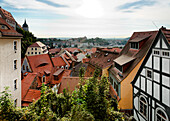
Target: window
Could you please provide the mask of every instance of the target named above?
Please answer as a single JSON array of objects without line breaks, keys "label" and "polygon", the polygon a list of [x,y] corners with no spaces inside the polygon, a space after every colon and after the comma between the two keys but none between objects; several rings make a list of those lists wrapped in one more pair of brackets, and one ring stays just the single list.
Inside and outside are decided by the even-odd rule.
[{"label": "window", "polygon": [[156,111],[156,121],[168,121],[168,118],[166,112],[165,114],[165,110],[164,112],[161,108],[157,108]]},{"label": "window", "polygon": [[28,56],[30,53],[31,52],[28,52]]},{"label": "window", "polygon": [[38,52],[35,52],[35,56],[37,53]]},{"label": "window", "polygon": [[148,69],[146,69],[146,77],[150,79],[152,79],[152,71]]},{"label": "window", "polygon": [[25,70],[25,65],[23,65],[23,70]]},{"label": "window", "polygon": [[110,76],[110,82],[112,86],[113,84],[113,80]]},{"label": "window", "polygon": [[14,102],[14,107],[18,106],[17,105],[17,99],[15,99]]},{"label": "window", "polygon": [[17,60],[14,60],[14,70],[18,69],[17,68]]},{"label": "window", "polygon": [[131,44],[131,48],[134,49],[139,49],[139,43],[137,42],[132,42]]},{"label": "window", "polygon": [[17,88],[17,80],[18,79],[14,80],[14,90],[18,89]]},{"label": "window", "polygon": [[26,67],[26,71],[29,71],[29,69],[27,65]]},{"label": "window", "polygon": [[33,50],[33,48],[30,49]]},{"label": "window", "polygon": [[165,57],[170,57],[170,52],[166,51],[162,51],[162,56]]},{"label": "window", "polygon": [[33,54],[33,52],[30,53]]},{"label": "window", "polygon": [[148,106],[147,102],[144,96],[140,96],[139,101],[139,112],[146,118],[147,118],[147,114]]},{"label": "window", "polygon": [[153,50],[153,55],[155,55],[159,56],[160,54],[160,50]]},{"label": "window", "polygon": [[122,66],[121,66],[115,62],[115,66],[121,73],[123,71]]},{"label": "window", "polygon": [[34,49],[37,50],[37,48]]},{"label": "window", "polygon": [[14,41],[14,50],[17,50],[17,41]]},{"label": "window", "polygon": [[41,52],[38,53],[41,54]]},{"label": "window", "polygon": [[118,85],[115,81],[114,83],[114,88],[117,93],[118,93]]},{"label": "window", "polygon": [[42,83],[46,82],[45,81],[45,75],[43,75],[42,79]]},{"label": "window", "polygon": [[5,25],[1,25],[1,29],[5,29]]}]

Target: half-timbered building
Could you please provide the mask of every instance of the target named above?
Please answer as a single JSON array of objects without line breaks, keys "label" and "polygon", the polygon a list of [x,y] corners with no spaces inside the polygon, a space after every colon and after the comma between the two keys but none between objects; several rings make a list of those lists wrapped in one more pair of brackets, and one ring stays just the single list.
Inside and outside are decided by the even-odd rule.
[{"label": "half-timbered building", "polygon": [[139,70],[132,83],[133,87],[133,105],[134,109],[133,114],[134,112],[134,118],[139,121],[169,121],[170,119],[170,30],[165,29],[167,28],[162,27],[159,31],[155,39],[146,56]]}]

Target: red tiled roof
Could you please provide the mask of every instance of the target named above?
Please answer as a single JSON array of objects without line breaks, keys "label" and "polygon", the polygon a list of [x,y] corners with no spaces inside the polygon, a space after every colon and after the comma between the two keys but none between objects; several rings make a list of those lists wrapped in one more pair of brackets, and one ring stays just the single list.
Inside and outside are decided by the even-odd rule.
[{"label": "red tiled roof", "polygon": [[41,55],[27,56],[26,57],[33,72],[38,72],[36,73],[40,72],[38,73],[44,73],[44,70],[48,70],[52,68],[53,66],[49,55],[47,54],[43,54]]},{"label": "red tiled roof", "polygon": [[77,51],[81,50],[77,48],[65,48],[65,50],[66,50],[73,53],[75,50],[79,50]]},{"label": "red tiled roof", "polygon": [[162,27],[161,30],[168,41],[170,45],[170,29],[165,29],[167,28]]},{"label": "red tiled roof", "polygon": [[5,20],[0,17],[0,24],[5,25],[6,25],[8,29],[1,29],[0,27],[0,31],[2,34],[2,36],[6,36],[15,37],[22,37],[22,35],[16,31],[15,32],[14,28],[11,27]]},{"label": "red tiled roof", "polygon": [[15,22],[15,20],[10,12],[9,12],[5,10],[0,7],[0,11],[3,11],[1,12],[5,15],[4,16],[10,20],[11,20]]},{"label": "red tiled roof", "polygon": [[28,47],[40,47],[36,42],[31,45]]},{"label": "red tiled roof", "polygon": [[58,70],[52,74],[55,76],[58,76],[60,74],[64,71],[64,69],[60,69],[62,68],[58,69]]},{"label": "red tiled roof", "polygon": [[59,56],[57,57],[52,58],[53,63],[55,67],[67,66],[66,65],[66,64],[62,57]]},{"label": "red tiled roof", "polygon": [[25,102],[33,102],[33,99],[37,100],[38,99],[41,97],[41,90],[31,89],[29,89],[24,99],[22,100]]},{"label": "red tiled roof", "polygon": [[63,93],[63,89],[69,89],[70,92],[74,91],[76,87],[77,86],[78,86],[79,81],[79,77],[63,77],[61,81],[60,86],[58,91],[58,95],[59,93]]},{"label": "red tiled roof", "polygon": [[31,85],[37,74],[36,73],[32,73],[27,72],[25,72],[29,74],[25,77],[24,78],[21,82],[21,93],[22,101],[24,99],[27,93],[29,88]]}]

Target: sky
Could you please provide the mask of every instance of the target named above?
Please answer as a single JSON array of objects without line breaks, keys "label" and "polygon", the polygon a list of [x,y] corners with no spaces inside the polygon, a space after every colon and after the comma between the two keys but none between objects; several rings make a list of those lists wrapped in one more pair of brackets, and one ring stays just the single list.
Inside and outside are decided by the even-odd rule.
[{"label": "sky", "polygon": [[81,37],[86,36],[89,38],[93,37],[112,38],[128,37],[132,35],[136,31],[147,31],[158,30],[161,26],[165,26],[166,28],[170,28],[170,18],[169,14],[170,8],[170,0],[110,0],[0,0],[0,6],[4,9],[12,13],[13,16],[18,23],[22,25],[26,19],[29,29],[35,36],[40,38],[45,37],[51,38],[56,37]]}]

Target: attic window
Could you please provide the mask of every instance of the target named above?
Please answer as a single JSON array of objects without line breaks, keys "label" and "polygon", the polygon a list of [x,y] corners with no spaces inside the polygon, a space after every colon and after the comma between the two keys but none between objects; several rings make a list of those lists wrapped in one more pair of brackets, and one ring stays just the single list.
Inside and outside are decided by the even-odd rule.
[{"label": "attic window", "polygon": [[129,48],[135,49],[139,49],[139,43],[137,42],[131,42],[130,45],[131,47]]},{"label": "attic window", "polygon": [[5,29],[5,25],[1,25],[1,29]]},{"label": "attic window", "polygon": [[166,51],[162,51],[162,56],[165,57],[170,57],[170,52]]},{"label": "attic window", "polygon": [[110,60],[112,59],[108,59],[108,62],[112,61]]},{"label": "attic window", "polygon": [[160,50],[153,50],[153,55],[155,55],[159,56],[160,54]]},{"label": "attic window", "polygon": [[95,55],[94,57],[96,58],[98,56]]}]

